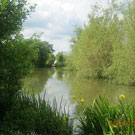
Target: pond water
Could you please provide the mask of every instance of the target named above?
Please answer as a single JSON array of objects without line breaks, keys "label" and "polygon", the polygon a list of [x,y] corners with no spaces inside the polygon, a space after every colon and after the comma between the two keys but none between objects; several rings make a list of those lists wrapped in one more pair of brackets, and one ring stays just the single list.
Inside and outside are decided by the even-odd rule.
[{"label": "pond water", "polygon": [[[99,97],[99,95],[104,95],[108,98],[111,103],[114,103],[118,101],[118,96],[122,94],[124,94],[125,95],[127,99],[133,99],[134,101],[135,95],[135,87],[131,86],[127,86],[117,85],[112,84],[107,81],[99,79],[92,79],[94,80],[79,78],[76,73],[77,72],[70,71],[66,71],[62,69],[50,68],[51,69],[44,68],[46,69],[35,69],[35,71],[29,76],[24,79],[24,89],[30,94],[35,93],[33,94],[38,95],[39,94],[42,98],[45,95],[46,100],[49,100],[51,104],[56,101],[57,103],[59,108],[65,108],[66,112],[68,109],[70,113],[74,113],[74,111],[78,109],[78,103],[82,97],[85,101],[84,104],[87,104],[92,103],[93,99]],[[77,100],[72,99],[72,96],[76,96]],[[62,103],[60,107],[60,105],[62,99]],[[54,101],[54,97],[56,100]]]}]

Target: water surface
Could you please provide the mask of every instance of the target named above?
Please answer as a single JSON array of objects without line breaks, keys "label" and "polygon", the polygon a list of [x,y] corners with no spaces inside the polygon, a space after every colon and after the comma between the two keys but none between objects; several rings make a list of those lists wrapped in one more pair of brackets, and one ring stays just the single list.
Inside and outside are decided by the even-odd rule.
[{"label": "water surface", "polygon": [[[24,79],[24,87],[29,93],[30,94],[34,93],[35,95],[40,94],[42,98],[43,97],[45,92],[46,100],[48,100],[52,103],[55,97],[59,107],[63,108],[65,105],[65,109],[70,111],[72,113],[75,111],[78,106],[78,104],[80,100],[80,98],[84,98],[85,100],[85,104],[87,104],[92,103],[93,99],[99,97],[99,95],[104,95],[108,98],[111,103],[114,103],[118,101],[118,96],[122,94],[124,94],[125,95],[127,99],[134,99],[135,95],[135,87],[131,86],[114,85],[104,80],[98,79],[92,79],[94,80],[79,78],[76,73],[77,72],[70,71],[66,71],[62,69],[51,68],[49,69],[35,69],[35,71],[29,76]],[[62,98],[63,103],[62,106],[59,106]],[[72,99],[72,96],[76,96],[77,100]]]}]

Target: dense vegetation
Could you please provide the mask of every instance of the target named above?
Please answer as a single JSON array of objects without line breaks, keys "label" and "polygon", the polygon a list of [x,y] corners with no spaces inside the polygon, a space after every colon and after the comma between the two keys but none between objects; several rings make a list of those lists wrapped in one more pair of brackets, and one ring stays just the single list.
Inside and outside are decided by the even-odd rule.
[{"label": "dense vegetation", "polygon": [[67,63],[69,68],[77,70],[80,75],[86,77],[94,77],[103,78],[111,80],[120,84],[126,84],[135,85],[135,64],[134,60],[135,54],[135,27],[135,13],[134,15],[135,7],[135,1],[130,1],[123,3],[121,3],[116,0],[112,0],[108,5],[106,9],[99,5],[95,5],[92,12],[88,16],[88,20],[89,18],[88,24],[84,26],[84,28],[77,27],[75,30],[76,35],[72,37],[71,41],[72,43],[72,50],[70,54],[67,59]]},{"label": "dense vegetation", "polygon": [[3,121],[4,122],[0,123],[0,134],[7,135],[16,135],[14,134],[21,135],[57,135],[72,135],[73,127],[72,122],[73,121],[69,119],[69,115],[61,111],[57,111],[60,110],[57,106],[56,101],[54,101],[53,106],[50,106],[49,102],[46,102],[45,97],[41,99],[40,97],[36,98],[33,96],[34,97],[29,97],[25,94],[21,94],[17,96],[12,104],[12,108],[8,111],[6,113],[3,119]]},{"label": "dense vegetation", "polygon": [[134,106],[133,102],[129,102],[124,98],[126,98],[125,95],[121,95],[117,98],[119,98],[116,104],[112,106],[109,102],[105,97],[99,97],[99,98],[94,100],[92,105],[86,107],[86,105],[84,108],[82,112],[82,115],[80,115],[80,122],[81,124],[79,126],[79,135],[91,135],[89,134],[96,135],[134,135],[135,131],[135,104]]},{"label": "dense vegetation", "polygon": [[[29,6],[25,0],[4,0],[0,2],[0,134],[5,135],[37,134],[56,135],[73,135],[73,126],[71,117],[57,107],[56,100],[52,107],[47,101],[46,103],[45,96],[43,99],[29,96],[22,91],[21,79],[30,73],[33,69],[34,65],[37,67],[44,67],[51,66],[55,60],[52,45],[45,41],[41,41],[37,36],[34,36],[29,39],[24,39],[23,35],[19,34],[22,28],[22,24],[30,13],[30,12],[34,10],[34,6]],[[98,7],[95,7],[92,14],[89,17],[89,24],[84,29],[76,27],[76,36],[72,38],[72,53],[67,59],[68,64],[70,64],[71,68],[79,71],[81,75],[89,77],[90,76],[112,79],[121,83],[130,84],[134,84],[135,79],[134,64],[134,33],[134,25],[135,17],[134,13],[135,9],[135,1],[129,2],[125,5],[121,4],[117,4],[113,0],[108,9],[102,10]],[[107,121],[129,121],[131,122],[135,120],[135,108],[133,104],[126,104],[124,95],[121,95],[117,106],[111,106],[108,101],[101,98],[99,102],[95,99],[93,105],[86,107],[82,104],[86,101],[82,98],[77,101],[84,107],[80,119],[79,129],[75,132],[80,135],[97,134],[125,134],[130,135],[135,133],[134,125],[122,126],[118,124],[112,125],[107,125]],[[57,66],[64,66],[65,56],[62,52],[56,55],[56,60],[58,61]],[[59,79],[61,79],[61,73],[56,72],[59,74]],[[74,100],[77,96],[73,96]]]},{"label": "dense vegetation", "polygon": [[10,110],[11,105],[14,97],[21,88],[20,85],[20,79],[30,72],[30,71],[32,67],[32,60],[36,57],[35,52],[37,50],[34,50],[32,45],[27,45],[23,37],[18,33],[21,29],[22,22],[26,19],[26,16],[30,13],[32,8],[29,9],[25,7],[27,6],[26,1],[20,1],[16,0],[18,1],[1,1],[0,4],[0,54],[0,104],[0,109],[1,107],[0,116],[0,120],[2,120],[4,115],[6,111]]},{"label": "dense vegetation", "polygon": [[22,24],[30,13],[35,8],[28,5],[26,0],[4,0],[0,2],[0,134],[8,135],[23,134],[56,134],[60,135],[67,134],[67,135],[72,134],[72,124],[68,120],[68,116],[62,112],[58,112],[56,105],[52,107],[44,100],[29,97],[21,93],[21,89],[22,91],[21,79],[30,73],[33,69],[34,65],[38,67],[44,67],[51,64],[54,59],[52,54],[53,50],[51,45],[45,41],[41,41],[37,36],[33,36],[32,38],[28,39],[24,39],[23,35],[19,34],[22,28]]},{"label": "dense vegetation", "polygon": [[64,67],[65,65],[65,60],[66,54],[65,56],[64,52],[60,52],[56,54],[56,60],[57,64],[56,62],[56,67]]},{"label": "dense vegetation", "polygon": [[33,59],[33,63],[36,68],[40,68],[51,67],[55,60],[55,57],[53,53],[54,52],[53,47],[53,45],[48,43],[49,42],[43,41],[40,39],[40,35],[34,34],[33,35],[30,39],[26,39],[26,40],[30,45],[33,44],[35,50],[37,50],[37,58]]}]

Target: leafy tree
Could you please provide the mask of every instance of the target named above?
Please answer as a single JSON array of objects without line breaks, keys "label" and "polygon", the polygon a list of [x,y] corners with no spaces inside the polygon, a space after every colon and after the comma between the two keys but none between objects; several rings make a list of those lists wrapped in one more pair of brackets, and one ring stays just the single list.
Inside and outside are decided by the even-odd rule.
[{"label": "leafy tree", "polygon": [[108,3],[108,8],[105,9],[101,6],[97,4],[93,7],[93,11],[88,15],[89,22],[88,23],[85,27],[80,33],[81,34],[76,34],[75,42],[71,42],[73,43],[71,49],[72,50],[68,57],[67,56],[66,62],[70,68],[77,70],[80,75],[86,77],[96,77],[110,79],[117,83],[124,84],[130,84],[134,85],[135,83],[135,64],[134,60],[135,54],[135,28],[134,22],[135,20],[135,13],[134,15],[135,7],[135,1],[128,1],[125,3],[121,3],[116,0],[113,0]]},{"label": "leafy tree", "polygon": [[59,52],[58,54],[57,52],[56,59],[57,63],[56,64],[57,67],[61,67],[65,66],[65,56],[63,52]]},{"label": "leafy tree", "polygon": [[31,11],[33,11],[35,6],[29,6],[26,0],[0,0],[0,40],[3,40],[9,38],[10,36],[15,34],[15,33],[20,31],[22,27],[22,23],[26,20],[27,16],[29,15]]},{"label": "leafy tree", "polygon": [[50,53],[48,59],[46,63],[47,67],[51,67],[52,65],[53,63],[54,65],[55,58],[54,54]]},{"label": "leafy tree", "polygon": [[36,46],[34,47],[38,49],[38,57],[36,61],[35,59],[35,66],[39,68],[50,67],[52,63],[53,63],[55,59],[53,54],[54,50],[53,49],[53,45],[48,43],[49,42],[44,41],[43,42],[40,38],[43,33],[39,34],[33,34],[33,36],[31,38],[30,42]]},{"label": "leafy tree", "polygon": [[110,66],[106,71],[105,74],[108,78],[113,80],[113,81],[118,83],[121,84],[131,85],[135,85],[135,60],[134,62],[135,54],[135,34],[135,23],[134,25],[135,17],[135,13],[134,15],[135,7],[135,2],[134,0],[132,1],[127,2],[129,3],[125,3],[122,11],[122,15],[123,15],[121,28],[123,32],[123,35],[121,40],[121,44],[115,46],[113,53],[112,52],[113,58],[113,62]]},{"label": "leafy tree", "polygon": [[[104,77],[103,75],[104,69],[108,67],[108,65],[110,65],[112,61],[111,51],[113,50],[113,43],[115,42],[114,38],[117,37],[117,40],[120,36],[118,35],[120,28],[119,30],[120,21],[116,13],[114,12],[116,11],[115,6],[113,6],[113,10],[111,11],[112,8],[111,7],[107,8],[109,9],[103,10],[97,5],[96,5],[93,10],[93,11],[89,16],[89,21],[88,25],[86,25],[84,30],[82,30],[82,31],[78,38],[76,38],[77,40],[76,44],[72,47],[72,51],[70,55],[69,60],[71,59],[70,65],[72,62],[72,66],[76,68],[80,73],[81,75],[86,76],[91,76]],[[100,14],[101,10],[103,15]]]},{"label": "leafy tree", "polygon": [[27,44],[27,43],[24,38],[20,37],[16,37],[15,39],[4,41],[1,46],[0,61],[0,85],[0,106],[1,110],[0,114],[0,118],[2,117],[5,111],[7,111],[8,108],[9,110],[12,104],[12,101],[21,88],[21,84],[20,80],[30,72],[31,72],[33,65],[33,59],[37,58],[36,57],[37,50],[31,45]]},{"label": "leafy tree", "polygon": [[50,55],[53,51],[52,45],[45,41],[39,41],[39,45],[38,43],[37,47],[39,50],[37,63],[37,67],[46,67],[47,65],[46,66],[47,61],[49,58],[49,53]]},{"label": "leafy tree", "polygon": [[19,34],[20,31],[22,27],[22,24],[33,8],[28,6],[27,1],[23,0],[2,0],[4,1],[0,1],[0,111],[0,120],[2,119],[6,111],[10,110],[11,106],[12,106],[12,102],[17,93],[21,90],[21,86],[20,79],[21,79],[31,71],[31,67],[33,66],[32,61],[36,56],[36,49],[34,49],[33,45],[29,45],[25,40],[22,35]]},{"label": "leafy tree", "polygon": [[74,34],[71,38],[70,40],[71,44],[71,47],[76,44],[79,39],[81,34],[83,30],[80,26],[76,25],[75,24]]}]

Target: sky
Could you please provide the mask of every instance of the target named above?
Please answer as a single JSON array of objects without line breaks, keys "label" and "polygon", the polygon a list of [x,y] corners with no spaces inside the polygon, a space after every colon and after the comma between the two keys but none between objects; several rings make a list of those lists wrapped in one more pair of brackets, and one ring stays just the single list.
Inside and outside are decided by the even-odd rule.
[{"label": "sky", "polygon": [[46,41],[53,45],[54,51],[55,49],[55,54],[61,51],[68,52],[70,51],[70,43],[69,41],[72,35],[73,35],[74,27],[76,25],[83,26],[85,22],[86,24],[88,19],[87,17],[91,10],[91,5],[92,5],[97,1],[101,1],[99,0],[29,0],[27,1],[31,4],[37,4],[35,11],[36,12],[31,13],[31,16],[27,18],[23,25],[23,32],[22,32],[25,38],[27,38],[31,37],[33,33],[37,33],[38,34],[42,32],[44,33],[41,37],[41,39]]}]

